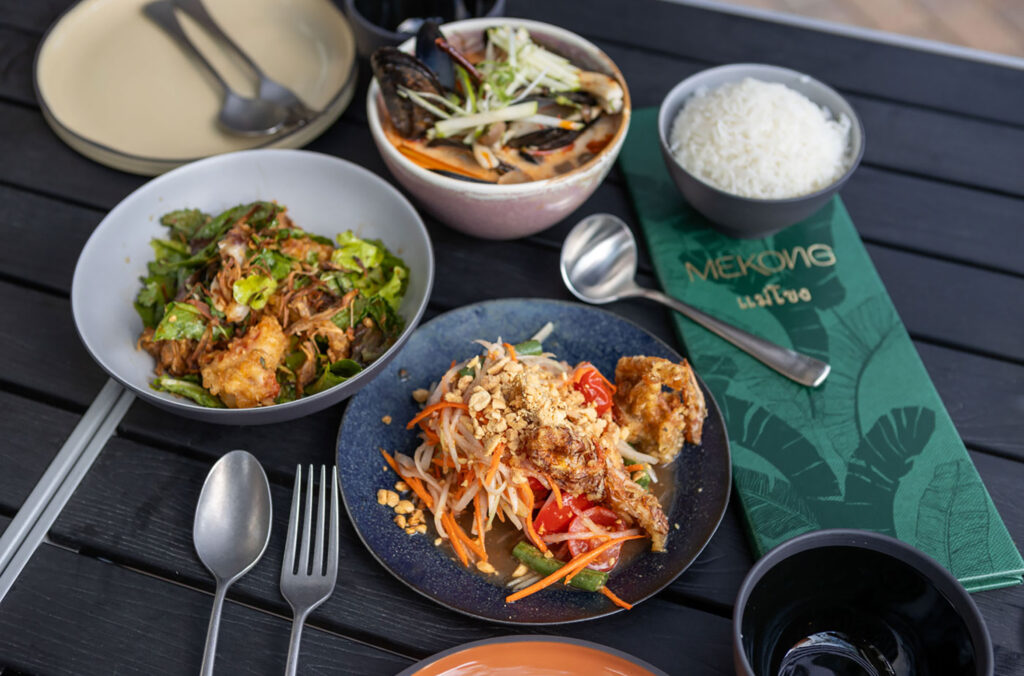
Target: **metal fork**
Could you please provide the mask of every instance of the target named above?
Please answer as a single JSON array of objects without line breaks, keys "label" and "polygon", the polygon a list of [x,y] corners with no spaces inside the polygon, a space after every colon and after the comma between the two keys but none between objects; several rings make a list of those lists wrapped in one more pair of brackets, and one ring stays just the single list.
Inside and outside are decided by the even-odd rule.
[{"label": "metal fork", "polygon": [[[298,542],[302,485],[302,468],[300,464],[297,469],[280,582],[281,592],[292,608],[294,617],[286,670],[286,676],[292,676],[296,673],[302,629],[308,614],[329,597],[335,586],[338,566],[339,524],[338,488],[336,467],[332,469],[330,518],[325,557],[326,466],[320,467],[319,498],[317,512],[315,542],[311,542],[313,494],[313,466],[309,465],[301,543]],[[297,546],[301,547],[297,562],[296,557]],[[310,552],[314,548],[311,569]]]}]

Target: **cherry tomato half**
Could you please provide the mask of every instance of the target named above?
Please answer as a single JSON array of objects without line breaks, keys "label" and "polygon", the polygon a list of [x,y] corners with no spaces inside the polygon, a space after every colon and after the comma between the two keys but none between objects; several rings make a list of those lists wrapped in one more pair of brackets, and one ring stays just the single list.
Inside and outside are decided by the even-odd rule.
[{"label": "cherry tomato half", "polygon": [[[584,511],[583,515],[590,519],[595,524],[613,532],[624,529],[625,525],[614,512],[604,507],[597,506]],[[608,549],[591,562],[587,566],[599,571],[611,571],[618,562],[622,546],[621,542]],[[570,553],[575,557],[599,546],[603,542],[598,538],[568,540]],[[569,526],[568,533],[589,533],[590,530],[580,517],[576,517]]]},{"label": "cherry tomato half", "polygon": [[562,532],[575,517],[574,506],[581,511],[588,509],[593,505],[585,495],[563,495],[563,507],[559,507],[556,500],[552,497],[547,500],[534,520],[534,528],[539,535]]},{"label": "cherry tomato half", "polygon": [[613,388],[596,367],[589,364],[584,364],[579,367],[574,378],[574,389],[582,393],[587,402],[593,403],[598,414],[602,415],[611,409]]},{"label": "cherry tomato half", "polygon": [[544,500],[550,492],[548,488],[542,484],[539,480],[531,476],[528,479],[528,483],[534,497],[535,504],[537,504]]}]

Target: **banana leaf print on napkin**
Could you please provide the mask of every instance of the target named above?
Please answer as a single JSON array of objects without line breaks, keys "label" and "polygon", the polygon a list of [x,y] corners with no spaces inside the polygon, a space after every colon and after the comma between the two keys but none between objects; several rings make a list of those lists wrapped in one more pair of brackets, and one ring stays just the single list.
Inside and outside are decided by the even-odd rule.
[{"label": "banana leaf print on napkin", "polygon": [[[1024,562],[993,506],[839,197],[807,220],[762,240],[736,240],[720,234],[684,201],[666,171],[660,153],[654,109],[636,109],[620,161],[658,279],[666,292],[758,336],[830,362],[833,373],[815,390],[796,385],[699,326],[675,316],[674,325],[689,356],[722,408],[733,450],[736,489],[757,555],[801,532],[826,527],[866,528],[897,536],[942,561],[972,591],[1020,583]],[[806,291],[798,301],[775,302],[784,289]],[[817,258],[808,262],[812,245]]]},{"label": "banana leaf print on napkin", "polygon": [[970,461],[962,459],[936,465],[933,477],[921,498],[918,511],[916,536],[919,547],[929,552],[946,567],[957,570],[988,569],[993,565],[988,546],[990,520],[989,497]]}]

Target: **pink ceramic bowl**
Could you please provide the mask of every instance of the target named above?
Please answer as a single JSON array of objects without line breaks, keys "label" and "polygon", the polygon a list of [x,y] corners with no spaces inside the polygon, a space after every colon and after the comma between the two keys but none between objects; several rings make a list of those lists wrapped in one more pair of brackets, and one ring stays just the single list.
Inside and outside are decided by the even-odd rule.
[{"label": "pink ceramic bowl", "polygon": [[[586,164],[558,177],[525,183],[504,185],[472,182],[452,178],[421,168],[403,155],[387,140],[380,121],[386,113],[378,84],[375,80],[370,85],[367,98],[367,114],[373,139],[386,165],[397,181],[409,191],[422,206],[444,223],[465,233],[488,239],[513,239],[533,234],[558,222],[579,207],[596,189],[607,175],[619,153],[627,133],[631,112],[630,98],[624,79],[613,61],[593,44],[573,33],[549,24],[529,20],[508,18],[480,18],[446,24],[441,28],[447,38],[458,46],[481,41],[484,29],[498,25],[523,26],[540,42],[568,58],[583,69],[602,72],[616,78],[624,88],[624,103],[620,126],[607,146]],[[414,44],[411,38],[399,47],[411,53]]]}]

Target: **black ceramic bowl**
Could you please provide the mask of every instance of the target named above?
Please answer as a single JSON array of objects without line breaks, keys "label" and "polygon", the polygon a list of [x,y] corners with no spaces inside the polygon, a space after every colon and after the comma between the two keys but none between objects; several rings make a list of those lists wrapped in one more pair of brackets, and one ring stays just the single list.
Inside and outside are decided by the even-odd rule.
[{"label": "black ceramic bowl", "polygon": [[977,607],[964,588],[944,567],[918,550],[894,538],[865,531],[838,529],[812,532],[781,544],[758,561],[744,580],[737,599],[733,621],[735,670],[738,676],[822,676],[833,674],[848,676],[894,675],[899,676],[992,676],[993,656],[991,641]]},{"label": "black ceramic bowl", "polygon": [[[835,91],[821,82],[794,70],[764,64],[732,64],[702,71],[684,80],[671,90],[661,104],[658,119],[658,131],[663,158],[673,180],[689,204],[706,217],[720,232],[736,238],[759,238],[767,236],[807,218],[824,206],[854,172],[864,154],[864,132],[862,124],[851,105]],[[851,121],[848,155],[851,161],[844,174],[833,183],[816,192],[788,199],[755,199],[743,197],[720,190],[689,173],[672,154],[669,141],[673,124],[677,116],[692,96],[700,89],[712,90],[724,84],[742,80],[748,77],[771,83],[780,83],[800,93],[819,106],[824,106],[835,115],[845,114]]]},{"label": "black ceramic bowl", "polygon": [[482,17],[499,17],[505,14],[506,0],[344,0],[343,6],[353,30],[359,56],[367,59],[377,48],[385,46],[396,46],[413,36],[415,32],[400,32],[396,29],[403,20],[411,18],[440,19],[439,23],[446,23],[457,20]]}]

